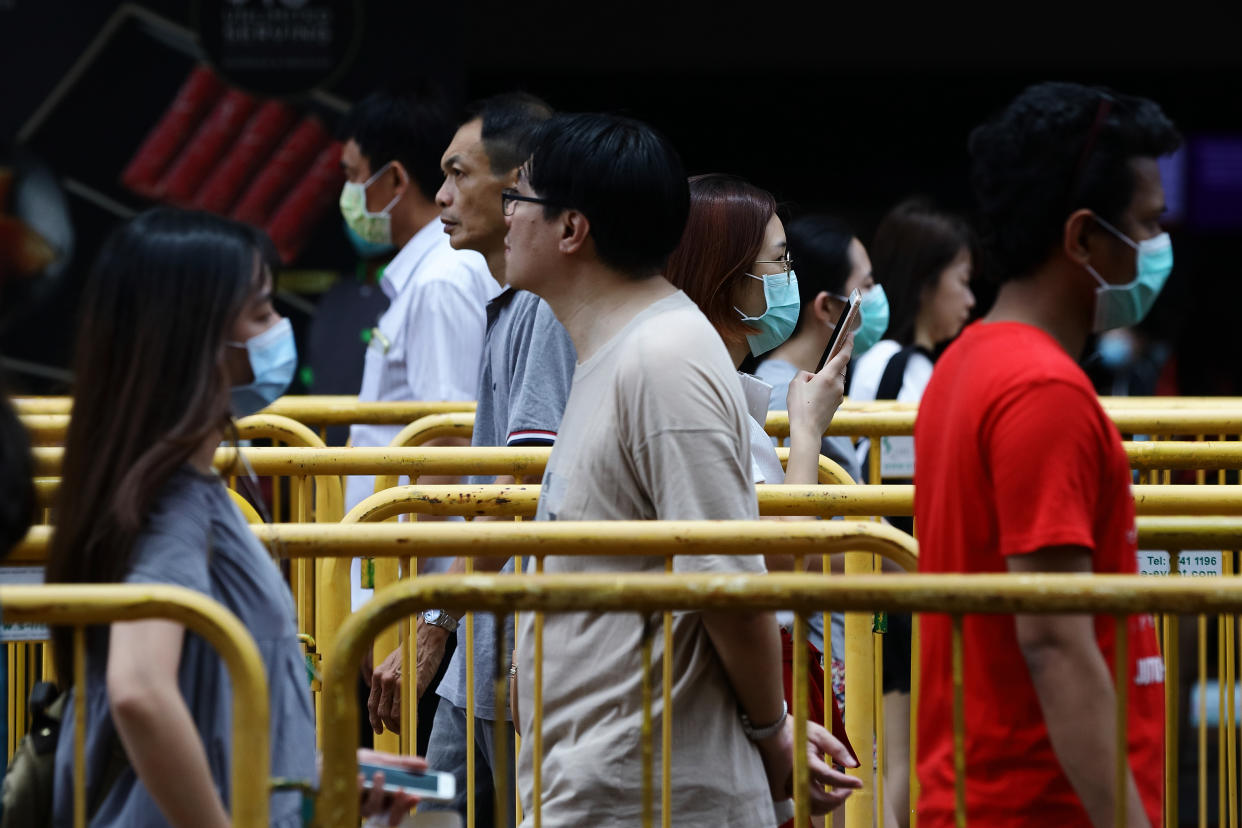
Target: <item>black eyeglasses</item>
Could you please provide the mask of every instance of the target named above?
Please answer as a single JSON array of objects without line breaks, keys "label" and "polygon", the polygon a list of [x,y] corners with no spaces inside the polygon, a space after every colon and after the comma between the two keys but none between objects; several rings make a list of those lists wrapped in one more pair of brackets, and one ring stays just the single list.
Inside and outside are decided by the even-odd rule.
[{"label": "black eyeglasses", "polygon": [[555,205],[555,202],[548,199],[538,197],[521,195],[515,189],[507,188],[502,191],[501,195],[502,209],[503,215],[508,216],[513,216],[518,202],[524,202],[540,204],[547,206]]}]

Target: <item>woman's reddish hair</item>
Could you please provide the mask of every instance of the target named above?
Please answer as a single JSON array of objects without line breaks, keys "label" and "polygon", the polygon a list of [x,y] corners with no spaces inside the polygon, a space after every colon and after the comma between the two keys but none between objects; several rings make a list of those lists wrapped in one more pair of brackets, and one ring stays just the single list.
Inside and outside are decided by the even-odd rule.
[{"label": "woman's reddish hair", "polygon": [[756,331],[742,321],[734,307],[734,295],[739,282],[751,268],[762,248],[768,222],[776,212],[777,202],[771,194],[738,177],[724,174],[705,174],[689,178],[690,212],[681,241],[668,260],[664,276],[694,301],[725,341],[737,341]]}]

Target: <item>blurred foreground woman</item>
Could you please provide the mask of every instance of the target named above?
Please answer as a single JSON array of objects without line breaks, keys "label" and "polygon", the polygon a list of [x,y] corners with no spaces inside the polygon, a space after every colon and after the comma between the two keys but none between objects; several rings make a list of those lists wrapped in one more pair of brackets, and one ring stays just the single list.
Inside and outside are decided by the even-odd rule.
[{"label": "blurred foreground woman", "polygon": [[[293,600],[278,568],[244,522],[213,466],[214,452],[232,429],[232,417],[253,414],[285,391],[297,363],[291,324],[272,307],[268,240],[244,225],[206,214],[157,209],[138,216],[109,237],[87,284],[77,342],[75,390],[47,582],[175,584],[205,593],[237,615],[257,642],[269,684],[271,775],[314,782],[316,774],[314,719],[305,666],[296,636]],[[229,826],[232,692],[225,667],[211,646],[172,620],[144,620],[92,629],[88,638],[87,801],[92,826]],[[56,755],[55,825],[72,823],[73,705],[68,704]],[[300,794],[281,792],[271,796],[271,825],[301,828]],[[53,631],[58,676],[67,684],[72,674],[70,630]],[[391,803],[394,818],[411,803]]]}]

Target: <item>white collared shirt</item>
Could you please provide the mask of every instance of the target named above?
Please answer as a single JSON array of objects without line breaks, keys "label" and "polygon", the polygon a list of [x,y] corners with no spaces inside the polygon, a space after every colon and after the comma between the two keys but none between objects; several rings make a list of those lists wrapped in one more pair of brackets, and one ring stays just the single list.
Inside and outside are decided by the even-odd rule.
[{"label": "white collared shirt", "polygon": [[[365,401],[475,401],[486,322],[486,305],[501,289],[492,276],[483,256],[475,251],[455,251],[437,219],[422,227],[386,266],[380,286],[391,300],[367,348],[359,399]],[[361,424],[350,427],[351,444],[356,447],[386,447],[401,430],[400,426]],[[374,491],[374,476],[352,476],[346,480],[346,512]]]}]

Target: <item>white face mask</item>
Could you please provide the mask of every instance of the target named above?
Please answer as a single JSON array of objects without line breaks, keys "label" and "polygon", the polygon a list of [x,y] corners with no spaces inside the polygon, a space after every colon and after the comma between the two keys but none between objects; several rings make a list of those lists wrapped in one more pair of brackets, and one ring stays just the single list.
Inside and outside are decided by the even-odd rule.
[{"label": "white face mask", "polygon": [[380,212],[369,212],[366,207],[366,191],[391,165],[390,161],[364,183],[346,182],[343,187],[339,202],[340,209],[348,229],[367,245],[391,247],[393,243],[390,210],[402,197],[398,194]]}]

